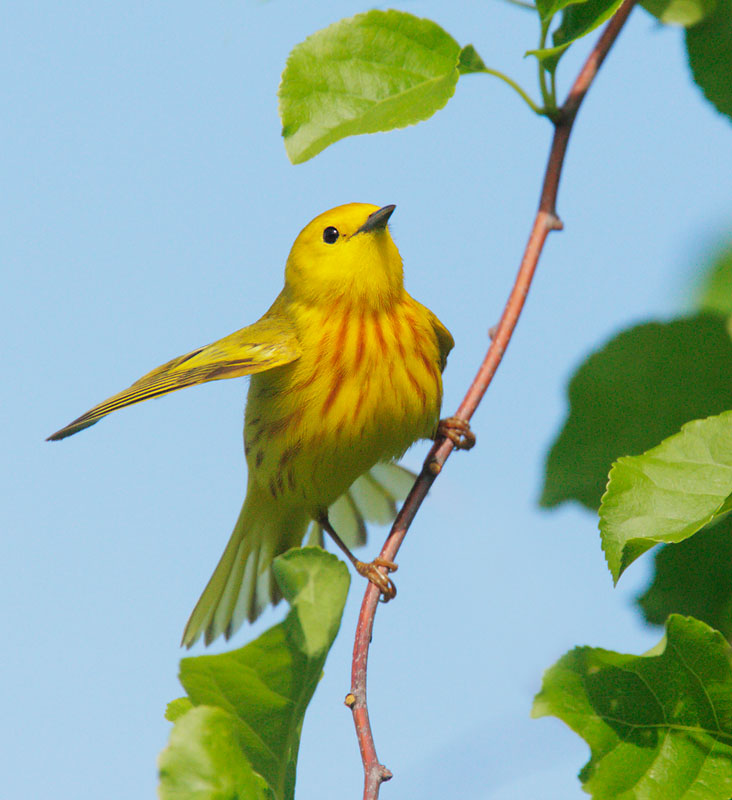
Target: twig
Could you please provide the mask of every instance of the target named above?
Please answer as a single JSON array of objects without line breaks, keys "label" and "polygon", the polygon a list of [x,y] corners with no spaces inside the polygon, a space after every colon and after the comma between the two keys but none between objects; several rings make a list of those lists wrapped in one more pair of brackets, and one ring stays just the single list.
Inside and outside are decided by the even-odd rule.
[{"label": "twig", "polygon": [[[586,61],[558,113],[538,210],[514,284],[488,351],[469,389],[454,416],[469,421],[483,397],[507,348],[525,301],[548,232],[562,229],[562,223],[556,212],[556,202],[562,168],[569,138],[577,112],[602,63],[625,23],[637,0],[626,0],[609,22]],[[352,711],[364,769],[364,800],[376,800],[381,784],[393,775],[377,758],[367,707],[366,686],[368,656],[379,592],[373,584],[368,583],[358,620],[353,651],[351,692],[346,696],[346,703]],[[452,440],[442,439],[434,443],[425,460],[422,470],[401,509],[380,553],[381,558],[393,561],[421,504],[454,447]]]}]

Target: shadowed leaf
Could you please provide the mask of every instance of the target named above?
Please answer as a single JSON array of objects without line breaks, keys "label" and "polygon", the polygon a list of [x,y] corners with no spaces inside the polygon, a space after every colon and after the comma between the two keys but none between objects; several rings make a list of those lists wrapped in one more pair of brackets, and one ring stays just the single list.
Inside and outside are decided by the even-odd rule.
[{"label": "shadowed leaf", "polygon": [[591,32],[608,20],[620,7],[622,0],[588,0],[576,2],[561,0],[546,4],[546,18],[550,19],[558,10],[562,8],[562,19],[560,24],[553,34],[553,47],[527,51],[526,55],[534,55],[549,72],[554,72],[561,57],[568,47],[575,41]]},{"label": "shadowed leaf", "polygon": [[642,0],[641,5],[661,22],[668,25],[676,25],[688,27],[697,23],[709,16],[716,7],[717,0]]},{"label": "shadowed leaf", "polygon": [[732,315],[732,242],[718,252],[704,279],[698,304],[702,310],[719,313],[727,316]]},{"label": "shadowed leaf", "polygon": [[552,507],[566,500],[578,500],[592,510],[598,509],[612,462],[621,456],[641,453],[677,431],[688,420],[717,414],[732,407],[732,345],[722,317],[701,315],[666,323],[646,323],[622,332],[584,362],[572,378],[568,389],[570,408],[568,417],[548,456],[541,505]]},{"label": "shadowed leaf", "polygon": [[459,70],[460,74],[478,73],[484,71],[486,67],[485,63],[477,52],[472,44],[469,44],[460,51],[459,60]]},{"label": "shadowed leaf", "polygon": [[647,591],[636,600],[647,622],[662,626],[670,614],[677,613],[693,616],[717,629],[729,640],[732,636],[732,518],[728,515],[718,523],[680,543],[661,547],[655,555],[653,580]]},{"label": "shadowed leaf", "polygon": [[720,113],[732,118],[732,40],[732,0],[718,0],[716,9],[701,22],[686,30],[686,44],[689,61],[694,80],[702,90],[705,96]]}]

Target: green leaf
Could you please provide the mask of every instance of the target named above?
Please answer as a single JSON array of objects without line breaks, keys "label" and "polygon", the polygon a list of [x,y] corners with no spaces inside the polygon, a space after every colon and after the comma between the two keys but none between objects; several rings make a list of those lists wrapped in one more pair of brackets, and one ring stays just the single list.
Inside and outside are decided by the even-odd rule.
[{"label": "green leaf", "polygon": [[460,50],[458,67],[460,74],[480,73],[486,70],[486,65],[471,43]]},{"label": "green leaf", "polygon": [[279,91],[282,131],[288,156],[294,164],[306,161],[334,142],[347,136],[401,128],[426,119],[443,107],[454,92],[459,75],[460,45],[435,22],[395,10],[385,12],[374,10],[336,23],[312,35],[292,50],[283,73]]},{"label": "green leaf", "polygon": [[592,756],[579,775],[585,791],[597,800],[727,800],[732,794],[732,682],[731,651],[721,634],[696,620],[673,615],[668,621],[665,648],[662,642],[657,654],[641,656],[626,655],[597,648],[579,647],[569,652],[545,673],[541,690],[535,699],[532,716],[556,715],[589,744]]},{"label": "green leaf", "polygon": [[165,717],[169,722],[174,722],[194,707],[187,697],[180,697],[168,703],[165,712]]},{"label": "green leaf", "polygon": [[702,90],[705,96],[720,113],[732,118],[732,49],[732,0],[719,0],[713,13],[701,22],[686,30],[686,44],[689,61],[694,80]]},{"label": "green leaf", "polygon": [[693,616],[717,629],[729,640],[732,636],[732,518],[727,516],[718,523],[700,532],[681,543],[661,547],[655,556],[653,581],[647,591],[636,600],[649,624],[663,625],[670,614],[677,613]]},{"label": "green leaf", "polygon": [[676,25],[687,27],[694,25],[709,16],[716,6],[717,0],[642,0],[641,5],[661,22],[668,25]]},{"label": "green leaf", "polygon": [[732,241],[717,254],[704,280],[698,305],[702,310],[719,313],[727,316],[732,315]]},{"label": "green leaf", "polygon": [[160,800],[238,800],[267,800],[271,797],[262,780],[253,770],[241,753],[240,731],[236,720],[229,714],[218,708],[200,706],[185,713],[176,723],[171,733],[169,745],[159,754],[158,765],[160,778],[159,793]]},{"label": "green leaf", "polygon": [[563,11],[561,24],[553,34],[553,42],[555,47],[568,45],[591,32],[611,18],[622,4],[622,0],[589,0],[585,2],[568,5]]},{"label": "green leaf", "polygon": [[581,3],[588,2],[588,0],[537,0],[536,7],[542,21],[548,23],[558,12],[571,5]]},{"label": "green leaf", "polygon": [[320,678],[322,664],[315,669],[316,664],[324,660],[338,632],[350,582],[348,570],[342,561],[318,547],[292,550],[273,561],[274,574],[284,597],[291,606],[291,611],[283,625],[290,645],[294,644],[299,652],[307,657],[314,682],[313,689]]},{"label": "green leaf", "polygon": [[689,422],[676,434],[642,455],[621,458],[611,468],[607,490],[602,499],[599,513],[602,546],[615,583],[633,560],[658,543],[676,543],[688,538],[727,510],[726,504],[732,492],[732,410],[714,417]]},{"label": "green leaf", "polygon": [[715,316],[700,315],[667,323],[646,323],[622,332],[582,364],[570,381],[568,392],[570,405],[569,415],[548,456],[541,505],[552,506],[574,498],[595,511],[605,490],[610,464],[620,456],[641,453],[677,431],[687,421],[716,414],[732,407],[732,346],[723,320]]},{"label": "green leaf", "polygon": [[[237,756],[263,778],[276,800],[291,800],[294,795],[295,773],[300,734],[305,711],[320,678],[327,654],[338,631],[350,580],[347,568],[338,558],[318,548],[292,549],[274,560],[273,568],[284,597],[291,604],[291,611],[283,622],[269,629],[257,639],[240,649],[225,654],[187,658],[181,660],[180,679],[192,704],[197,708],[208,706],[219,709],[228,716],[238,744]],[[189,717],[189,712],[178,720],[176,727]],[[167,775],[169,781],[178,780],[176,776]],[[227,758],[234,758],[231,750]]]},{"label": "green leaf", "polygon": [[526,55],[534,55],[548,72],[554,72],[562,55],[571,44],[578,39],[590,33],[614,15],[622,3],[622,0],[582,0],[571,4],[561,2],[557,4],[559,8],[563,8],[561,25],[553,32],[553,47],[527,51]]}]

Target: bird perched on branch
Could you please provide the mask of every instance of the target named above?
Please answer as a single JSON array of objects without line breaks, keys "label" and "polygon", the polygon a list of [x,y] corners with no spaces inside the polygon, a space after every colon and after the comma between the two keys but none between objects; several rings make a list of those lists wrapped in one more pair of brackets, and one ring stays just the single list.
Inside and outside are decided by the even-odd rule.
[{"label": "bird perched on branch", "polygon": [[387,492],[383,484],[367,473],[378,464],[395,460],[416,440],[444,434],[461,446],[470,446],[472,435],[460,420],[439,421],[442,392],[441,374],[454,342],[449,332],[431,311],[416,301],[404,290],[402,260],[386,225],[395,207],[348,203],[319,215],[300,232],[287,259],[284,289],[259,322],[162,365],[49,437],[53,441],[76,433],[119,408],[205,381],[252,375],[246,407],[244,437],[248,474],[246,498],[230,539],[184,630],[182,643],[189,647],[203,634],[207,645],[222,632],[227,638],[247,619],[252,620],[279,594],[270,567],[273,557],[300,544],[311,520],[330,534],[362,575],[376,584],[388,600],[396,591],[387,574],[397,566],[380,558],[366,564],[355,558],[332,525],[327,510],[350,490],[369,485],[371,493]]}]

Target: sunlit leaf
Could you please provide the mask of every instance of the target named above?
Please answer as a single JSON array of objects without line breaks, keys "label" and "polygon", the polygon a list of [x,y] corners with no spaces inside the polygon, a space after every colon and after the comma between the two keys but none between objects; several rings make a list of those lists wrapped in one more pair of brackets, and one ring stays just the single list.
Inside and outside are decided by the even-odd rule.
[{"label": "sunlit leaf", "polygon": [[[459,75],[461,46],[436,23],[404,12],[374,10],[335,23],[311,36],[292,50],[283,73],[279,91],[282,131],[288,156],[294,164],[306,161],[331,144],[347,136],[401,128],[426,119],[443,107],[454,92]],[[477,64],[473,58],[463,62],[463,68]]]},{"label": "sunlit leaf", "polygon": [[[225,761],[226,794],[200,794],[202,798],[249,798],[247,792],[233,793],[252,771],[262,777],[256,787],[266,786],[276,800],[292,800],[301,727],[305,711],[320,678],[327,653],[337,634],[350,580],[346,566],[339,559],[318,548],[294,549],[275,559],[273,567],[278,584],[291,609],[285,620],[242,648],[228,653],[182,659],[179,675],[193,709],[176,717],[169,747],[161,755],[161,785],[167,786],[165,799],[200,795],[176,795],[171,788],[199,782],[207,788],[213,780],[208,773]],[[174,715],[185,710],[184,699],[170,704]]]},{"label": "sunlit leaf", "polygon": [[732,794],[732,684],[731,649],[720,633],[696,620],[673,615],[668,621],[665,641],[649,655],[633,656],[591,647],[578,647],[566,654],[546,672],[533,709],[533,716],[556,715],[589,744],[592,757],[579,774],[585,791],[597,800],[728,800]]},{"label": "sunlit leaf", "polygon": [[688,422],[679,432],[640,456],[623,457],[614,464],[610,472],[607,490],[602,499],[599,513],[602,544],[611,574],[616,582],[624,570],[637,558],[657,543],[679,543],[727,511],[729,498],[732,494],[732,410],[714,417]]},{"label": "sunlit leaf", "polygon": [[166,708],[165,717],[169,722],[174,722],[193,707],[191,701],[186,697],[181,697],[169,702]]},{"label": "sunlit leaf", "polygon": [[170,742],[160,755],[158,762],[160,779],[159,792],[160,800],[235,800],[239,798],[250,800],[267,800],[271,797],[261,777],[256,774],[242,753],[239,725],[231,715],[219,708],[200,706],[190,710],[178,719],[170,735]]}]

